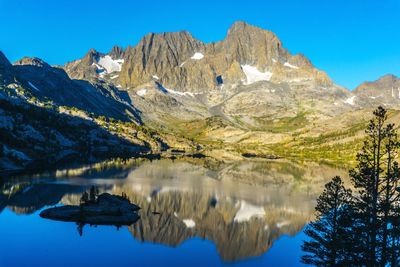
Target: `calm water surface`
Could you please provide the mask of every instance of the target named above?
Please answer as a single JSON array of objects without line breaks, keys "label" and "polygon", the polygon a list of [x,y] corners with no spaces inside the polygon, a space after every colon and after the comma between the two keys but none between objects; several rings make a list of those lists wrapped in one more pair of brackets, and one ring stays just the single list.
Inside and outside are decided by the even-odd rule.
[{"label": "calm water surface", "polygon": [[[0,266],[133,266],[137,264],[144,266],[302,266],[299,262],[301,255],[300,247],[305,237],[301,230],[312,218],[316,199],[320,193],[324,183],[337,174],[346,176],[346,171],[335,168],[311,163],[303,164],[281,161],[249,161],[226,163],[192,159],[175,161],[165,159],[151,162],[140,160],[121,161],[115,160],[73,169],[69,169],[27,177],[20,177],[3,181],[0,188]],[[116,194],[126,193],[132,201],[142,207],[140,213],[141,219],[132,226],[119,228],[111,226],[84,226],[81,237],[75,223],[60,222],[43,219],[38,215],[42,209],[55,205],[78,204],[81,194],[92,185],[96,185],[100,191]]]}]

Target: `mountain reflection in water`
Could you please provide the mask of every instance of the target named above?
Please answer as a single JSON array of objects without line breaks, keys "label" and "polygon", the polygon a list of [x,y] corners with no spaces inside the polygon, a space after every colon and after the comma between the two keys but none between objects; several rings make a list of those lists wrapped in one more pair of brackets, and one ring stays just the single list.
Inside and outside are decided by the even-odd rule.
[{"label": "mountain reflection in water", "polygon": [[79,204],[80,195],[92,185],[96,185],[100,191],[115,194],[127,194],[131,201],[143,208],[139,213],[142,219],[128,228],[133,237],[141,242],[153,242],[175,247],[187,240],[195,237],[210,240],[216,245],[219,254],[223,261],[234,261],[263,254],[271,247],[272,243],[283,235],[296,235],[312,218],[316,199],[327,181],[336,174],[346,178],[346,171],[313,163],[301,164],[283,161],[245,161],[230,163],[222,163],[201,159],[193,159],[174,161],[165,159],[154,161],[133,160],[123,161],[117,160],[100,163],[82,168],[63,170],[31,177],[19,177],[3,182],[0,197],[0,212],[7,207],[17,214],[30,214],[49,206],[60,204]]}]

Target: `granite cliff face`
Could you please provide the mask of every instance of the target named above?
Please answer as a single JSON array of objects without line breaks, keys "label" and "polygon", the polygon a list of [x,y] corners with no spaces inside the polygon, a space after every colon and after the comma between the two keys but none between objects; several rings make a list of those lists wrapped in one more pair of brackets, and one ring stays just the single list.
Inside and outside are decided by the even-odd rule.
[{"label": "granite cliff face", "polygon": [[243,22],[237,22],[229,30],[225,40],[215,43],[206,44],[193,38],[188,32],[183,32],[156,34],[152,33],[146,36],[134,47],[128,47],[119,80],[123,88],[133,88],[155,80],[161,83],[164,87],[180,91],[199,92],[205,92],[218,89],[220,86],[240,83],[249,84],[260,80],[276,82],[299,79],[312,79],[323,85],[331,85],[332,83],[326,74],[313,68],[312,64],[302,55],[292,55],[283,47],[279,39],[271,32],[247,24]]}]

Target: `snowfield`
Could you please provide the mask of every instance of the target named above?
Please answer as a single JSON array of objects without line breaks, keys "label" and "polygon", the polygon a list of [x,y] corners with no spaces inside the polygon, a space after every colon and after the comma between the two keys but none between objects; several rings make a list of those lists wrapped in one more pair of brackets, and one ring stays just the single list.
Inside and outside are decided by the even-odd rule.
[{"label": "snowfield", "polygon": [[124,61],[123,59],[118,59],[114,60],[108,55],[105,56],[100,58],[97,63],[100,66],[107,71],[107,73],[117,72],[121,71],[122,63],[123,65]]},{"label": "snowfield", "polygon": [[246,80],[247,79],[245,84],[248,85],[254,83],[258,81],[268,81],[270,80],[272,76],[272,72],[267,71],[265,72],[260,72],[256,67],[249,65],[241,65],[242,69],[246,76]]}]

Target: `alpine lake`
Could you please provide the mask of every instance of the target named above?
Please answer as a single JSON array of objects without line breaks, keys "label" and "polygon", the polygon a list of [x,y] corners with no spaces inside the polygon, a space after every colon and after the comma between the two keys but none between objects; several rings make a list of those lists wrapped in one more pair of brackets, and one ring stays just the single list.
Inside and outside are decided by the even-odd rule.
[{"label": "alpine lake", "polygon": [[[247,160],[236,162],[221,162],[208,159],[184,158],[175,160],[169,159],[150,160],[146,159],[112,160],[81,166],[75,166],[29,175],[23,175],[0,180],[0,266],[219,266],[301,266],[301,244],[306,237],[303,232],[304,227],[313,219],[316,200],[323,189],[324,184],[337,174],[347,178],[347,171],[337,167],[308,162],[296,162],[284,160]],[[131,202],[141,207],[138,213],[141,219],[129,226],[78,225],[73,222],[63,222],[40,218],[39,213],[46,208],[65,205],[78,205],[83,192],[88,191],[94,185],[101,194],[105,192],[115,195],[126,195]]]}]

